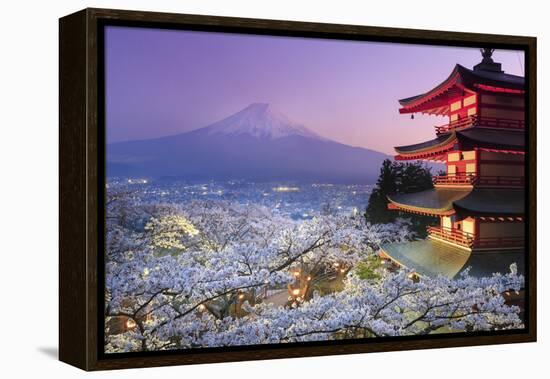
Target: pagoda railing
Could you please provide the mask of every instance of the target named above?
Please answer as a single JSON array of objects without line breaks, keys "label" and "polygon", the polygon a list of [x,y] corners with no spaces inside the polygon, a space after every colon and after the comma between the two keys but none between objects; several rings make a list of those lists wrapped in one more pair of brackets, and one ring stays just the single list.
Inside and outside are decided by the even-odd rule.
[{"label": "pagoda railing", "polygon": [[464,247],[471,248],[474,242],[474,235],[463,231],[458,229],[430,226],[426,229],[430,235],[436,238],[444,240]]},{"label": "pagoda railing", "polygon": [[455,185],[473,186],[472,185],[483,187],[483,186],[490,187],[525,187],[525,178],[522,176],[489,176],[485,175],[479,176],[472,173],[463,173],[459,174],[438,175],[432,178],[434,186]]},{"label": "pagoda railing", "polygon": [[481,249],[504,248],[519,248],[524,247],[524,237],[520,236],[515,236],[511,237],[486,237],[474,239],[473,243],[471,247],[474,249]]},{"label": "pagoda railing", "polygon": [[435,126],[437,135],[456,130],[460,130],[475,126],[493,128],[511,129],[520,130],[525,129],[525,121],[521,120],[502,118],[481,116],[477,115],[473,115],[455,120],[443,125]]},{"label": "pagoda railing", "polygon": [[474,235],[455,228],[449,228],[430,226],[427,229],[430,236],[461,246],[472,249],[512,248],[517,248],[524,247],[524,237],[520,236],[504,237],[475,237]]},{"label": "pagoda railing", "polygon": [[433,185],[472,185],[476,182],[476,174],[464,174],[458,174],[440,175],[432,177]]},{"label": "pagoda railing", "polygon": [[458,130],[468,128],[474,126],[475,122],[478,118],[474,115],[458,119],[450,122],[446,124],[438,126],[435,126],[436,132],[438,135],[444,133],[454,130]]}]

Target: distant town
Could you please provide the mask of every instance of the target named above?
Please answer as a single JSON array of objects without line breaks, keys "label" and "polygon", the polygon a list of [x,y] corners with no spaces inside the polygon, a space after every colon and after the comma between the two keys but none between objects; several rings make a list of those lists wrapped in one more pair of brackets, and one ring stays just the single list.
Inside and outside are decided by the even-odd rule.
[{"label": "distant town", "polygon": [[322,212],[333,212],[341,214],[356,216],[363,212],[368,199],[374,185],[358,184],[348,185],[325,183],[255,183],[242,180],[195,182],[189,182],[179,179],[111,178],[107,184],[110,191],[126,192],[131,193],[133,198],[142,203],[185,203],[191,201],[224,201],[243,205],[256,204],[270,208],[281,215],[290,217],[294,220],[300,220],[311,219]]}]

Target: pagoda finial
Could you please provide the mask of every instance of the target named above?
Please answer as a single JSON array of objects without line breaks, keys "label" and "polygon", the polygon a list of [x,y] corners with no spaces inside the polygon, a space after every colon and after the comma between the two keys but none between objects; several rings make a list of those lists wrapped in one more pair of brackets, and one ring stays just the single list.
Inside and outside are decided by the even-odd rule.
[{"label": "pagoda finial", "polygon": [[482,62],[487,63],[494,63],[493,58],[492,60],[492,55],[495,49],[487,48],[481,48],[480,50],[483,58]]},{"label": "pagoda finial", "polygon": [[503,72],[501,68],[501,64],[496,62],[492,59],[492,55],[495,49],[489,48],[481,48],[480,50],[483,58],[481,62],[474,66],[474,70],[478,70],[498,72]]}]

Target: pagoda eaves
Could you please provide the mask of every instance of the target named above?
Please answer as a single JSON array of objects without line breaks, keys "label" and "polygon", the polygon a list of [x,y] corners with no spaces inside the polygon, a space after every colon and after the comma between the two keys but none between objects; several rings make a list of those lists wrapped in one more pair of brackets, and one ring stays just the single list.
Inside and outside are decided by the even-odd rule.
[{"label": "pagoda eaves", "polygon": [[449,115],[450,111],[450,104],[454,98],[458,98],[467,94],[473,94],[481,92],[489,92],[517,94],[523,94],[525,87],[524,77],[512,75],[501,72],[496,72],[480,70],[472,70],[457,64],[448,78],[440,84],[431,90],[425,93],[411,97],[398,100],[402,107],[399,111],[401,114],[422,112],[423,113],[439,115]]},{"label": "pagoda eaves", "polygon": [[485,188],[475,188],[472,186],[460,186],[452,188],[436,187],[436,188],[414,193],[390,195],[388,199],[391,204],[393,209],[409,212],[427,215],[438,216],[451,215],[457,213],[464,213],[468,215],[503,217],[521,217],[524,213],[525,204],[523,188],[517,188],[501,189],[497,191]]},{"label": "pagoda eaves", "polygon": [[495,152],[518,154],[523,155],[525,152],[525,135],[522,131],[506,130],[501,130],[486,128],[471,128],[465,130],[457,131],[453,131],[439,136],[434,139],[417,144],[394,147],[397,154],[395,160],[415,160],[420,159],[445,161],[446,153],[456,150],[462,151],[476,149]]}]

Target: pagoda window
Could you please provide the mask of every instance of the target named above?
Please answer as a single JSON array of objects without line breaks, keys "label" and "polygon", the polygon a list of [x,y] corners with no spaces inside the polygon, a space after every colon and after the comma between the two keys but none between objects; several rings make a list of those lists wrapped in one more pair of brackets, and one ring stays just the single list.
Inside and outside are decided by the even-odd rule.
[{"label": "pagoda window", "polygon": [[448,162],[452,162],[459,161],[461,159],[461,155],[460,152],[451,152],[453,153],[448,153],[447,160]]},{"label": "pagoda window", "polygon": [[449,216],[444,216],[442,217],[441,218],[441,227],[445,230],[451,230],[453,225],[453,221],[451,217]]},{"label": "pagoda window", "polygon": [[450,111],[453,112],[462,108],[462,100],[458,100],[460,101],[456,101],[452,103],[451,103],[450,107]]},{"label": "pagoda window", "polygon": [[476,158],[476,152],[473,150],[469,151],[463,151],[462,154],[462,159],[465,160],[475,160]]},{"label": "pagoda window", "polygon": [[463,101],[464,107],[466,107],[476,103],[477,101],[477,97],[474,93],[474,95],[464,98],[464,103]]},{"label": "pagoda window", "polygon": [[467,233],[471,235],[475,235],[475,219],[470,217],[468,217],[462,221],[462,228],[464,233]]}]

